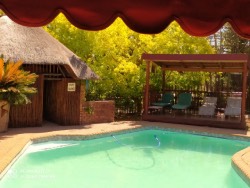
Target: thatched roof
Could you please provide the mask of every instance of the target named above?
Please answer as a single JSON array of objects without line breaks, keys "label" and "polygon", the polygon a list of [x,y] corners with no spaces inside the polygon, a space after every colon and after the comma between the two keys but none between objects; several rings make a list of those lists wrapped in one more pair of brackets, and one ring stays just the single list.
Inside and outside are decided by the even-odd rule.
[{"label": "thatched roof", "polygon": [[27,27],[19,25],[10,20],[7,16],[2,16],[0,19],[0,55],[2,54],[5,59],[18,60],[23,60],[25,64],[34,64],[43,65],[48,64],[59,65],[63,65],[66,69],[70,76],[76,79],[97,79],[98,77],[83,61],[61,43],[41,28],[39,27]]}]

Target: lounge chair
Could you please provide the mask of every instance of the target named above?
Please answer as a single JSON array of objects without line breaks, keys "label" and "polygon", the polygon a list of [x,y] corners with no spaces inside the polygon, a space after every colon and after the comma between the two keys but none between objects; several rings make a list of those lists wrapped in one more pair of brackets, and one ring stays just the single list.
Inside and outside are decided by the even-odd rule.
[{"label": "lounge chair", "polygon": [[177,100],[177,103],[172,106],[172,109],[180,110],[184,110],[188,109],[191,105],[192,97],[191,93],[180,93]]},{"label": "lounge chair", "polygon": [[215,110],[217,101],[217,97],[205,97],[204,100],[204,104],[200,107],[199,108],[198,115],[209,116],[213,116],[215,114]]},{"label": "lounge chair", "polygon": [[225,116],[240,116],[241,114],[241,104],[242,98],[240,97],[228,97],[227,101],[227,105],[225,109],[225,113],[224,111]]},{"label": "lounge chair", "polygon": [[167,107],[171,107],[174,99],[174,97],[172,93],[166,93],[162,96],[162,100],[152,103],[153,106],[160,106],[164,108]]}]

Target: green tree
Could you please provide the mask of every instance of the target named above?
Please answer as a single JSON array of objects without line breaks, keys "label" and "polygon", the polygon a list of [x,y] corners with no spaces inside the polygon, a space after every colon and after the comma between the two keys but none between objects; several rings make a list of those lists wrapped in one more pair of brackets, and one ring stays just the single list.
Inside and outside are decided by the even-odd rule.
[{"label": "green tree", "polygon": [[229,24],[227,24],[223,27],[222,32],[222,37],[224,49],[224,53],[230,53],[228,54],[235,53],[245,53],[249,54],[250,52],[250,41],[241,37],[235,33]]},{"label": "green tree", "polygon": [[[250,41],[239,36],[232,28],[230,24],[225,24],[218,32],[211,36],[210,37],[211,41],[211,45],[215,47],[216,53],[237,54],[242,53],[249,54],[250,52]],[[217,87],[221,85],[223,86],[224,90],[229,92],[236,91],[241,91],[242,81],[242,79],[241,74],[223,73],[222,74],[218,74],[216,75],[217,79],[216,83]]]},{"label": "green tree", "polygon": [[[204,54],[213,53],[213,49],[206,38],[193,37],[183,32],[176,22],[172,23],[166,30],[159,34],[151,35],[140,34],[131,30],[123,23],[121,19],[117,19],[111,26],[104,30],[96,32],[90,31],[84,31],[76,28],[69,23],[65,17],[61,14],[50,24],[45,29],[63,43],[75,53],[79,56],[99,75],[101,79],[97,81],[90,82],[89,86],[88,99],[108,99],[112,98],[116,100],[117,104],[123,102],[129,104],[134,104],[141,107],[143,87],[145,83],[145,63],[142,62],[141,57],[142,53],[156,53],[179,54],[195,54],[202,53]],[[183,88],[190,84],[203,84],[205,80],[204,74],[198,73],[188,73],[168,72],[169,77],[168,82],[169,85],[178,85]],[[152,75],[152,85],[159,89],[161,85],[161,72],[159,68]],[[178,84],[175,80],[179,80]]]}]

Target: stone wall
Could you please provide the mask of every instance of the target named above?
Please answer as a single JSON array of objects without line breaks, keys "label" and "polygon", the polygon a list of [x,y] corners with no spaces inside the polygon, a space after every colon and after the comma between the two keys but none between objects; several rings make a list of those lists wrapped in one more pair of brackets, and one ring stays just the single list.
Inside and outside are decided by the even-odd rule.
[{"label": "stone wall", "polygon": [[112,122],[114,121],[115,111],[115,105],[114,101],[108,100],[110,101],[87,101],[83,103],[83,106],[80,113],[80,118],[81,124],[96,123],[101,123]]}]

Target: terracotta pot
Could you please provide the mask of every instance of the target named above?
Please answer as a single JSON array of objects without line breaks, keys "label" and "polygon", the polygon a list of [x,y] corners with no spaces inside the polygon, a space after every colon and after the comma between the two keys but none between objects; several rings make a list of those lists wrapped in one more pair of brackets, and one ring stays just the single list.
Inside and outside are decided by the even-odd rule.
[{"label": "terracotta pot", "polygon": [[0,132],[4,132],[7,131],[8,127],[9,119],[9,114],[10,106],[8,102],[6,101],[0,101]]}]

